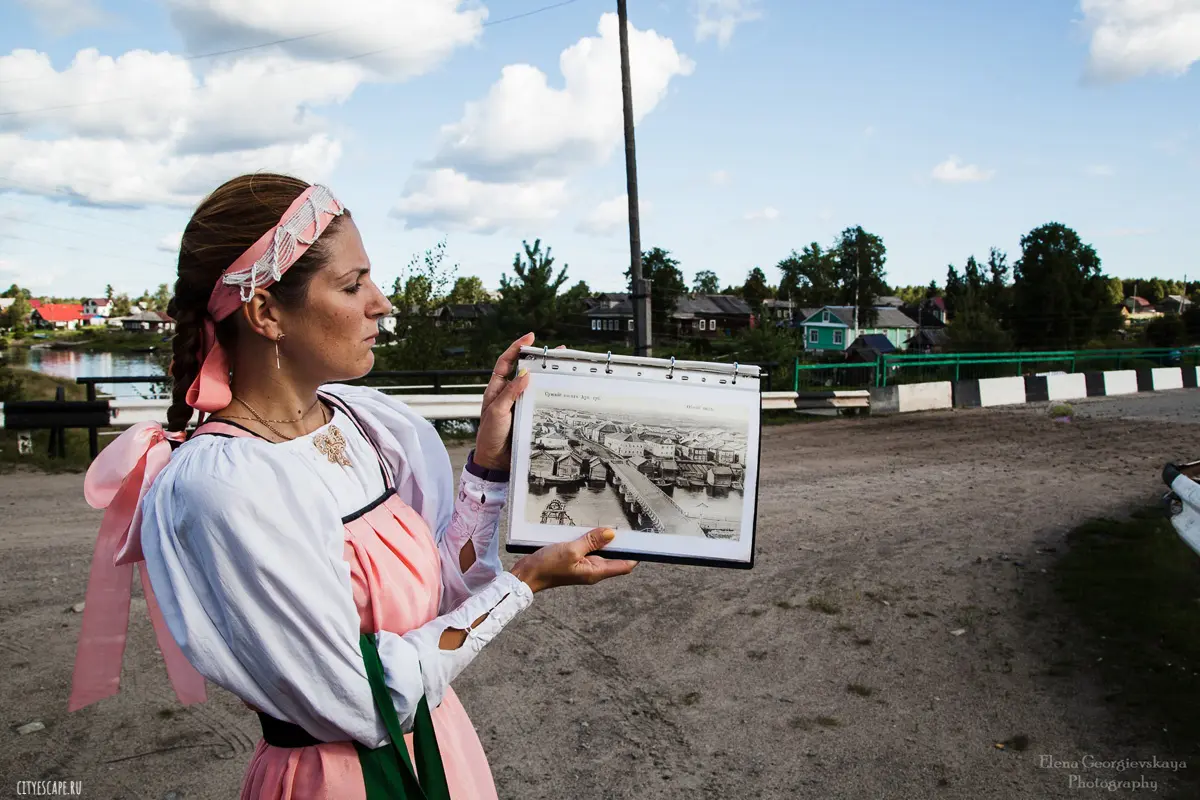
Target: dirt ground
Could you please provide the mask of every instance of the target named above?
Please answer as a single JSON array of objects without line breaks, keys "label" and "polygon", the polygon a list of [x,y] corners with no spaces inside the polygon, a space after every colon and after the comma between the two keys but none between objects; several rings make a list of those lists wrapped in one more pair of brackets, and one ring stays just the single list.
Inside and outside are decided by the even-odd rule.
[{"label": "dirt ground", "polygon": [[[1132,719],[1118,718],[1106,703],[1082,634],[1052,593],[1046,571],[1062,553],[1064,533],[1082,521],[1157,500],[1164,490],[1158,475],[1166,460],[1200,458],[1200,392],[1081,403],[1074,423],[1052,422],[1039,409],[958,411],[887,418],[858,418],[767,428],[764,437],[756,566],[749,572],[643,564],[630,577],[588,589],[563,589],[541,594],[455,684],[484,741],[502,798],[1052,798],[1168,796],[1180,778],[1168,769],[1102,770],[1088,762],[1171,757]],[[15,796],[16,780],[81,780],[87,798],[234,798],[258,732],[253,714],[215,687],[207,704],[181,709],[170,692],[141,600],[135,600],[122,693],[71,716],[65,707],[80,616],[70,606],[82,600],[98,515],[83,503],[80,476],[0,475],[0,701],[6,729],[0,734],[0,797]],[[1107,791],[1093,782],[1140,776],[1157,790]],[[17,726],[42,721],[45,729],[19,736]]]}]

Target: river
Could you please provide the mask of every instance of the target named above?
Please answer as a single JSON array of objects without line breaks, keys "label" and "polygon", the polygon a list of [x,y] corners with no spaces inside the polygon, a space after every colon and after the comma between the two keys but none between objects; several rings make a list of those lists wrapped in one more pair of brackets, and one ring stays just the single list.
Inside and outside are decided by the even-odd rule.
[{"label": "river", "polygon": [[[8,349],[4,354],[5,362],[15,367],[20,367],[60,378],[73,379],[80,377],[118,377],[164,374],[156,354],[123,352],[81,352],[73,350],[54,350],[42,347]],[[125,398],[152,397],[153,384],[147,383],[127,384],[98,384],[99,394]]]}]

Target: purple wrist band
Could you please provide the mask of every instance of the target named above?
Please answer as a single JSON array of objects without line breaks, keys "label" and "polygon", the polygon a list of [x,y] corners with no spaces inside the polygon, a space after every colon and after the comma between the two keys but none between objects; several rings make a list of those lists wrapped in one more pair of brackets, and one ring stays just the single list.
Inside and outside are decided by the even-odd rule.
[{"label": "purple wrist band", "polygon": [[495,470],[487,469],[477,464],[474,460],[474,449],[469,453],[466,465],[466,470],[472,475],[478,478],[489,482],[504,483],[509,481],[510,475],[508,470]]}]

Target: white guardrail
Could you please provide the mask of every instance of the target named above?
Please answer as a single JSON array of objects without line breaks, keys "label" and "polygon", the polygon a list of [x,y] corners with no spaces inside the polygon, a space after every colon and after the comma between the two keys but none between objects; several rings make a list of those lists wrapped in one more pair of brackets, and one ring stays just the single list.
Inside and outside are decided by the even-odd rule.
[{"label": "white guardrail", "polygon": [[[429,420],[478,419],[481,412],[482,394],[406,394],[397,396],[417,413]],[[109,403],[111,414],[111,428],[126,428],[142,422],[152,421],[166,423],[166,413],[171,401],[164,399],[111,399]],[[797,393],[793,392],[762,392],[762,410],[792,410],[796,408]],[[4,422],[3,404],[0,402],[0,428],[5,427]]]}]

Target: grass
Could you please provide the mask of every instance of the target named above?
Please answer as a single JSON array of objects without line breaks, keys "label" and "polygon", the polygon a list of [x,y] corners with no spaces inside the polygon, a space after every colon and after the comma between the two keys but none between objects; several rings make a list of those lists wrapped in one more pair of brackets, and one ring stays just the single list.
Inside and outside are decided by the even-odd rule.
[{"label": "grass", "polygon": [[[49,344],[70,345],[71,349],[83,352],[123,352],[143,349],[152,347],[160,351],[167,351],[171,349],[170,334],[162,332],[131,332],[98,328],[84,328],[74,331],[32,330],[11,338],[9,343],[11,347],[27,347],[37,344]],[[34,334],[45,334],[45,339],[33,339]]]},{"label": "grass", "polygon": [[[85,470],[90,462],[87,431],[72,429],[66,431],[66,459],[50,458],[48,454],[50,430],[32,431],[32,452],[25,455],[19,454],[19,432],[0,428],[0,472],[11,471],[19,467],[30,468],[47,472],[79,472]],[[59,387],[63,387],[65,400],[86,400],[85,388],[71,381],[20,368],[12,368],[11,373],[21,382],[20,395],[22,400],[53,400]],[[101,446],[106,442],[106,438],[101,437]]]},{"label": "grass", "polygon": [[1168,744],[1194,755],[1200,738],[1200,716],[1195,713],[1200,699],[1200,558],[1182,542],[1161,511],[1148,509],[1136,512],[1128,520],[1093,520],[1069,534],[1069,550],[1055,569],[1056,590],[1088,629],[1099,660],[1095,665],[1108,685],[1110,699],[1158,730]]},{"label": "grass", "polygon": [[812,596],[807,602],[807,606],[810,610],[830,615],[840,614],[841,608],[832,600],[819,596]]}]

